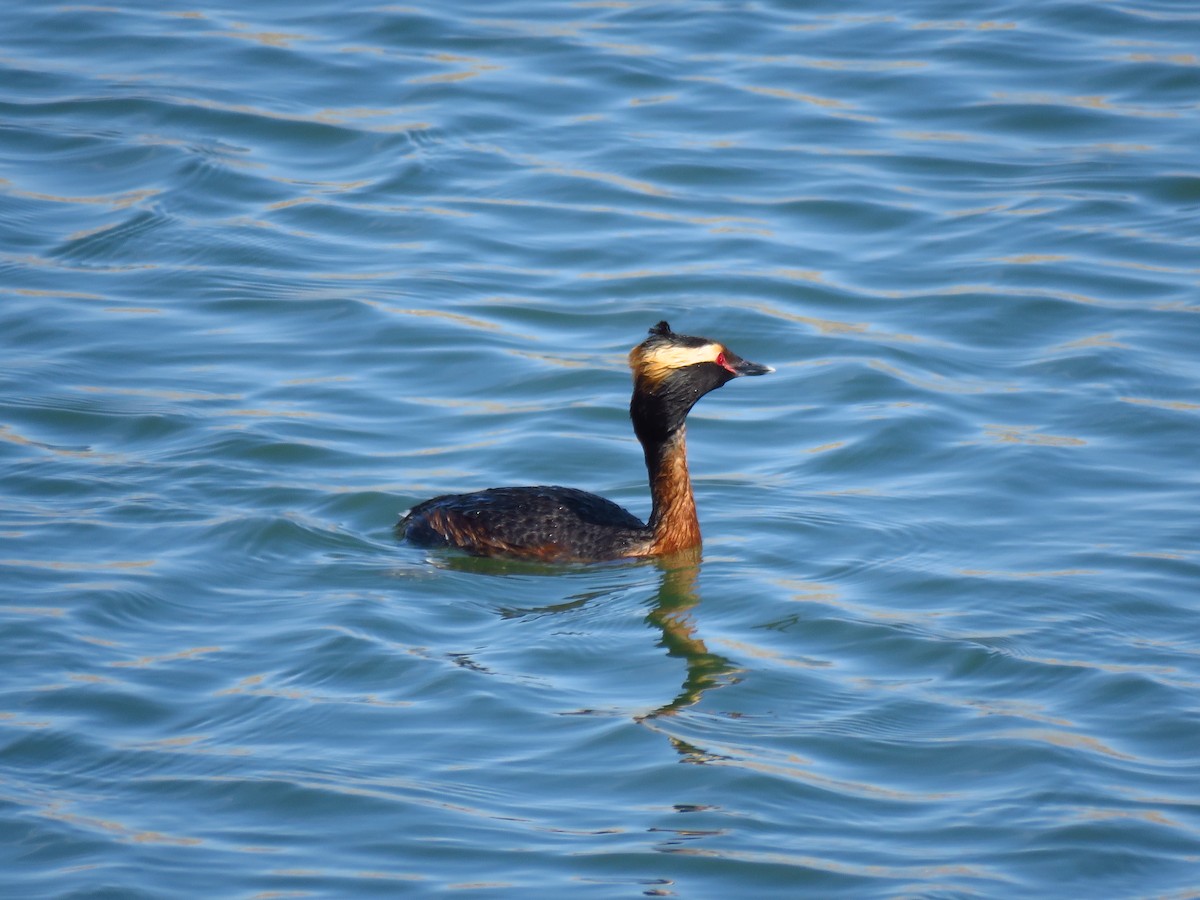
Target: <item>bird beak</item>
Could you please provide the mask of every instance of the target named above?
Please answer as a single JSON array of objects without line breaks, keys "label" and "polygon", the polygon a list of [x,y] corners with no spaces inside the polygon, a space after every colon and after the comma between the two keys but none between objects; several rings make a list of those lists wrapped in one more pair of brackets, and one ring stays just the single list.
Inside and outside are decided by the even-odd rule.
[{"label": "bird beak", "polygon": [[735,376],[755,376],[770,373],[776,371],[771,367],[751,362],[743,359],[728,351],[726,351],[725,368]]},{"label": "bird beak", "polygon": [[755,363],[743,360],[732,368],[737,376],[755,376],[775,372],[774,368],[769,366]]}]

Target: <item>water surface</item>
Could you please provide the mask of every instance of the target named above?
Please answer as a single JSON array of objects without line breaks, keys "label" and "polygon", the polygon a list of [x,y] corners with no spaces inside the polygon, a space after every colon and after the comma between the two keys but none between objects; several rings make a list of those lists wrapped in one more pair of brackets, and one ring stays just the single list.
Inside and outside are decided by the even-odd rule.
[{"label": "water surface", "polygon": [[[456,2],[448,4],[0,5],[0,584],[0,859],[11,896],[229,897],[413,895],[634,897],[1195,896],[1200,845],[1200,475],[1200,318],[1199,15],[1169,2],[863,6],[714,2]],[[648,513],[641,454],[628,426],[626,352],[661,318],[778,370],[724,387],[697,406],[688,434],[705,547],[697,561],[544,568],[475,561],[398,545],[390,529],[401,510],[435,493],[532,482],[577,485]]]}]

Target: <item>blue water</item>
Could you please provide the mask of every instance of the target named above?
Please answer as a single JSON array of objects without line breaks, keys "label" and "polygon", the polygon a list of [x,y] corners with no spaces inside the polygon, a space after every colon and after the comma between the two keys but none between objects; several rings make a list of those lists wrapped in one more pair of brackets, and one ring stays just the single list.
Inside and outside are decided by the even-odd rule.
[{"label": "blue water", "polygon": [[[658,2],[226,3],[60,5],[0,2],[0,891],[7,897],[469,896],[474,897],[1197,897],[1200,862],[1200,13],[1180,2],[909,3]],[[688,439],[705,547],[695,565],[512,566],[405,547],[390,532],[400,511],[435,493],[532,482],[576,485],[648,513],[642,457],[629,429],[626,353],[661,318],[778,370],[709,395],[692,415]]]}]

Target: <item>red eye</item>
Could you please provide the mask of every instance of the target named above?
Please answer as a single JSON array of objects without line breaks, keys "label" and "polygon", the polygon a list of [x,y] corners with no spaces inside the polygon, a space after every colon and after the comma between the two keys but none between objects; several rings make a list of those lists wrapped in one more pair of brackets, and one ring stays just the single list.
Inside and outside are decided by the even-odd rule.
[{"label": "red eye", "polygon": [[722,350],[717,356],[715,362],[719,365],[728,368],[727,364],[725,354]]}]

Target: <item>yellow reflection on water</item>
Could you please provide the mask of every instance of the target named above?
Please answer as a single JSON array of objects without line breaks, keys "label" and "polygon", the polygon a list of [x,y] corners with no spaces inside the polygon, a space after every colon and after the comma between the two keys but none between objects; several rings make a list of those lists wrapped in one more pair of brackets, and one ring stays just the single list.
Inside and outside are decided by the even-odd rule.
[{"label": "yellow reflection on water", "polygon": [[79,385],[74,388],[82,392],[163,399],[184,402],[202,401],[233,400],[243,399],[244,395],[234,393],[222,394],[200,391],[194,391],[142,388],[122,388],[93,385]]},{"label": "yellow reflection on water", "polygon": [[1164,118],[1177,118],[1179,114],[1171,110],[1144,107],[1115,103],[1102,95],[1061,95],[1045,93],[1025,93],[993,92],[992,96],[998,101],[1005,104],[1021,104],[1063,106],[1117,113],[1137,117]]},{"label": "yellow reflection on water", "polygon": [[223,37],[249,41],[269,46],[284,48],[290,48],[294,42],[309,41],[313,39],[308,35],[297,33],[275,32],[254,32],[239,30],[236,27],[232,30],[209,31],[208,35],[216,37]]},{"label": "yellow reflection on water", "polygon": [[1034,426],[985,425],[984,429],[987,436],[992,442],[1004,444],[1020,444],[1034,446],[1074,447],[1086,445],[1086,441],[1082,439],[1066,436],[1039,434]]},{"label": "yellow reflection on water", "polygon": [[58,203],[103,205],[116,209],[124,209],[141,203],[145,200],[160,194],[159,189],[144,189],[109,195],[83,196],[65,196],[24,190],[13,187],[11,182],[0,177],[0,191],[11,196]]},{"label": "yellow reflection on water", "polygon": [[192,846],[202,844],[202,839],[191,837],[181,837],[156,831],[137,831],[115,820],[86,816],[65,812],[63,803],[56,801],[37,811],[43,817],[72,825],[78,828],[105,832],[123,841],[142,844],[166,844],[180,846]]},{"label": "yellow reflection on water", "polygon": [[[266,675],[252,675],[242,679],[234,686],[215,692],[215,696],[247,695],[280,699],[301,701],[314,704],[358,704],[386,708],[401,708],[413,706],[411,701],[386,700],[374,694],[321,694],[311,690],[292,687],[284,688],[266,685]],[[331,630],[350,634],[349,630],[342,628],[335,628]]]},{"label": "yellow reflection on water", "polygon": [[896,136],[908,140],[938,142],[955,142],[962,143],[979,141],[980,138],[967,134],[955,132],[909,131],[896,131]]},{"label": "yellow reflection on water", "polygon": [[1200,56],[1189,53],[1165,54],[1143,53],[1131,53],[1117,57],[1113,59],[1135,62],[1165,63],[1175,65],[1192,67],[1200,66]]},{"label": "yellow reflection on water", "polygon": [[97,569],[133,569],[148,568],[156,565],[157,560],[122,560],[106,562],[89,562],[85,563],[77,562],[9,558],[0,560],[0,566],[14,566],[56,570],[57,571],[89,571]]},{"label": "yellow reflection on water", "polygon": [[4,606],[5,615],[45,616],[54,617],[62,617],[65,613],[65,609],[58,607],[20,607]]},{"label": "yellow reflection on water", "polygon": [[1122,402],[1128,403],[1182,411],[1195,411],[1200,410],[1200,403],[1184,401],[1172,401],[1124,396],[1117,398]]},{"label": "yellow reflection on water", "polygon": [[461,71],[414,77],[407,80],[411,84],[442,83],[451,83],[466,80],[477,77],[485,73],[502,70],[503,66],[496,64],[490,64],[477,61],[472,68]]},{"label": "yellow reflection on water", "polygon": [[975,30],[979,31],[1002,30],[1013,30],[1017,28],[1017,23],[1010,21],[998,21],[988,20],[977,22],[973,22],[965,20],[934,20],[923,22],[915,23],[909,27],[914,30]]},{"label": "yellow reflection on water", "polygon": [[672,192],[648,182],[617,174],[568,166],[529,154],[515,153],[495,145],[483,145],[473,144],[468,146],[475,151],[497,155],[507,159],[550,174],[603,182],[638,192],[655,196],[671,196]]},{"label": "yellow reflection on water", "polygon": [[134,660],[116,661],[108,664],[113,667],[124,668],[143,668],[161,663],[204,656],[209,654],[222,652],[224,648],[217,646],[203,646],[183,650],[168,654],[149,656],[144,656]]},{"label": "yellow reflection on water", "polygon": [[787,88],[762,85],[737,84],[725,79],[712,76],[693,75],[680,78],[684,81],[693,81],[718,84],[724,87],[757,95],[770,97],[817,107],[837,116],[865,122],[878,122],[878,117],[860,113],[852,112],[852,104],[832,98],[802,92]]},{"label": "yellow reflection on water", "polygon": [[1040,579],[1045,578],[1052,578],[1099,574],[1098,570],[1082,569],[1047,570],[1025,571],[1008,571],[981,569],[958,569],[957,574],[968,577],[995,577],[1019,579],[1034,578]]}]

